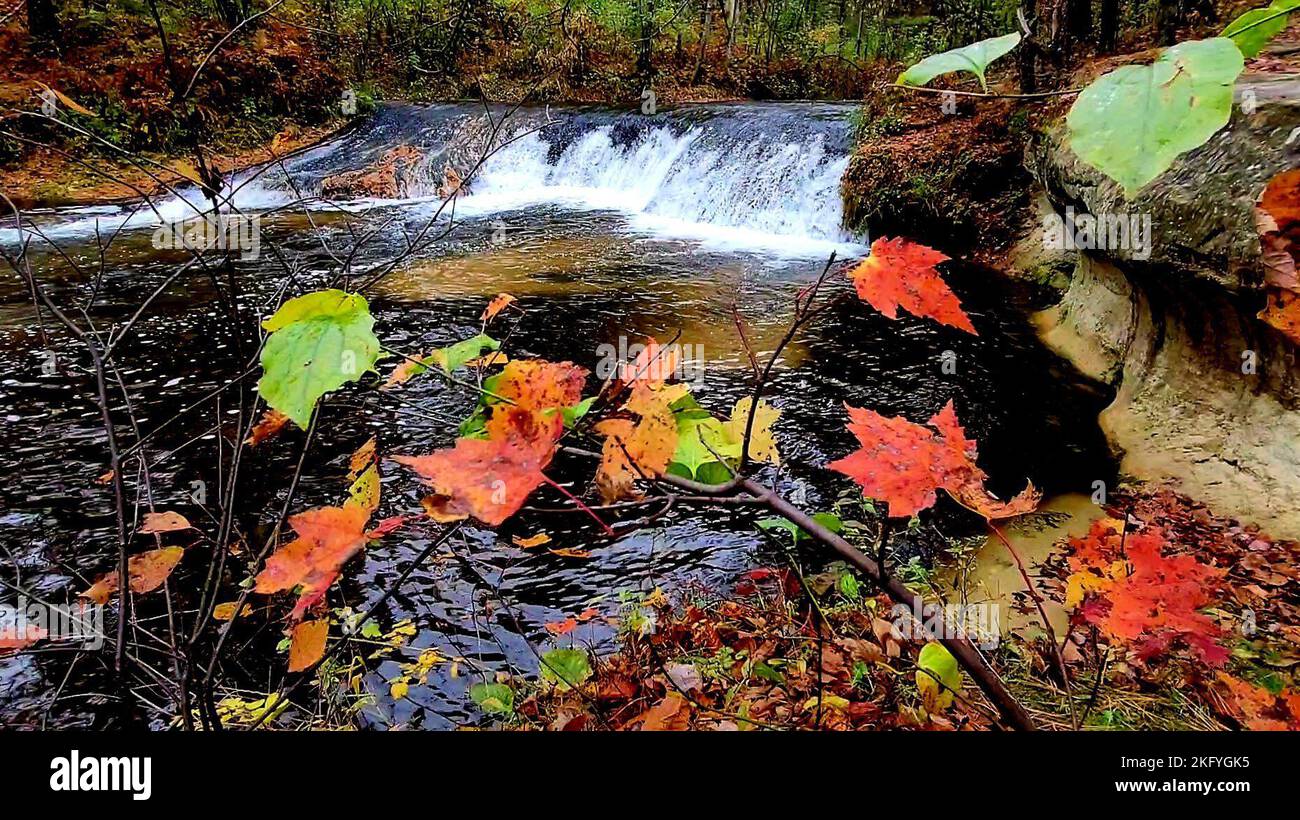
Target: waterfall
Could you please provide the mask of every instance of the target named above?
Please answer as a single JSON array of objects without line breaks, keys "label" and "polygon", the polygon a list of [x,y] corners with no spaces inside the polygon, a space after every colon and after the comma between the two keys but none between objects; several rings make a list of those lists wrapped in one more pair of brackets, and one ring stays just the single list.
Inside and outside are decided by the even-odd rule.
[{"label": "waterfall", "polygon": [[[631,231],[681,237],[734,248],[753,248],[785,255],[819,255],[856,241],[843,227],[839,183],[849,160],[851,106],[827,104],[763,104],[691,105],[656,115],[583,108],[503,110],[461,105],[385,105],[370,122],[285,164],[292,187],[278,168],[244,173],[232,179],[233,203],[242,210],[265,210],[294,201],[293,190],[314,194],[328,175],[371,166],[396,145],[414,145],[425,157],[406,182],[401,200],[359,199],[336,205],[352,211],[391,204],[433,210],[446,166],[466,175],[491,148],[455,205],[456,219],[506,218],[509,212],[544,204],[566,209],[613,211],[624,215]],[[52,235],[86,232],[122,224],[140,226],[193,217],[204,205],[194,190],[163,200],[156,210],[113,218],[99,211],[49,227]],[[307,207],[328,207],[317,199]]]}]

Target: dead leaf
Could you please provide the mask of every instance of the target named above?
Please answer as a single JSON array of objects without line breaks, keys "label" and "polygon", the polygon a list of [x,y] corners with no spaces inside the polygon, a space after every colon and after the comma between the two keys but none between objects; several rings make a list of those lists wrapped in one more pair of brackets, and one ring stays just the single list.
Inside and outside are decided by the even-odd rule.
[{"label": "dead leaf", "polygon": [[139,530],[139,534],[157,534],[181,530],[194,529],[189,521],[183,516],[178,513],[170,511],[152,512],[144,514],[142,526]]}]

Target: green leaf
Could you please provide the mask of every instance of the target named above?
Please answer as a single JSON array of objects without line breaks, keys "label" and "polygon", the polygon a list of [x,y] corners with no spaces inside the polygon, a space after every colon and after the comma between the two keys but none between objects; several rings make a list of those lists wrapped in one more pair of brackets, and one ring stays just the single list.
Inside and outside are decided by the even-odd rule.
[{"label": "green leaf", "polygon": [[551,682],[562,691],[578,687],[590,677],[591,671],[586,651],[578,649],[553,649],[543,654],[540,672],[542,679]]},{"label": "green leaf", "polygon": [[1285,29],[1288,23],[1288,13],[1300,7],[1300,0],[1276,0],[1269,6],[1248,11],[1231,22],[1223,31],[1221,36],[1231,38],[1245,57],[1255,57],[1271,39]]},{"label": "green leaf", "polygon": [[378,357],[380,345],[372,330],[374,322],[365,299],[359,295],[333,289],[306,294],[289,301],[262,324],[270,334],[260,356],[264,374],[258,384],[259,392],[270,407],[285,414],[301,427],[307,427],[313,410],[320,397],[372,369]]},{"label": "green leaf", "polygon": [[756,677],[781,685],[785,685],[785,677],[780,671],[763,661],[757,661],[753,664],[752,671]]},{"label": "green leaf", "polygon": [[[812,537],[809,533],[783,517],[769,517],[757,521],[756,525],[765,530],[779,530],[789,533],[796,544],[802,539]],[[835,534],[843,530],[843,522],[838,516],[832,513],[823,512],[814,514],[811,518]]]},{"label": "green leaf", "polygon": [[451,374],[471,360],[479,357],[486,351],[495,351],[499,349],[500,343],[485,334],[480,333],[472,337],[443,348],[434,350],[427,360],[440,365],[447,374]]},{"label": "green leaf", "polygon": [[756,521],[756,525],[760,528],[767,531],[776,530],[786,532],[791,536],[793,540],[797,543],[802,532],[798,526],[786,519],[781,517],[770,517]]},{"label": "green leaf", "polygon": [[1124,66],[1101,77],[1082,91],[1067,116],[1071,148],[1080,159],[1119,183],[1128,198],[1168,169],[1177,157],[1200,146],[1227,123],[1231,114],[1234,82],[1244,67],[1242,54],[1230,38],[1213,38],[1205,40],[1184,42],[1165,50],[1153,64]]},{"label": "green leaf", "polygon": [[960,670],[955,659],[941,643],[929,642],[919,653],[917,664],[916,682],[928,712],[941,711],[951,704],[954,698],[954,693],[961,691],[962,682]]},{"label": "green leaf", "polygon": [[842,597],[849,601],[857,601],[861,595],[861,588],[856,576],[850,571],[846,571],[838,578],[838,590]]},{"label": "green leaf", "polygon": [[562,419],[565,427],[571,429],[587,414],[597,397],[591,396],[574,405],[569,407],[561,408]]},{"label": "green leaf", "polygon": [[691,413],[680,413],[677,418],[678,436],[677,448],[672,459],[675,463],[682,465],[688,472],[687,478],[694,478],[701,465],[720,461],[714,453],[727,457],[739,457],[738,449],[725,440],[723,423],[709,415],[699,415]]},{"label": "green leaf", "polygon": [[909,68],[898,77],[897,82],[905,85],[924,86],[937,76],[959,71],[966,71],[975,74],[983,88],[987,90],[985,74],[990,63],[1014,49],[1021,40],[1020,33],[1011,33],[927,57]]},{"label": "green leaf", "polygon": [[514,712],[514,692],[508,685],[497,683],[479,683],[471,686],[469,692],[471,699],[485,712],[491,714],[509,714]]}]

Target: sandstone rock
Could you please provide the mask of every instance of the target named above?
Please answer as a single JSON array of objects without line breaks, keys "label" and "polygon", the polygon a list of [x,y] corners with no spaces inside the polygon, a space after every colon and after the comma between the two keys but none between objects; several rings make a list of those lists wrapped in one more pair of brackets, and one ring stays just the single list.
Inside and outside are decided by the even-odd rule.
[{"label": "sandstone rock", "polygon": [[1029,151],[1029,163],[1058,212],[1070,207],[1093,214],[1150,214],[1152,239],[1149,258],[1129,250],[1086,249],[1078,251],[1076,269],[1061,303],[1037,317],[1044,341],[1088,375],[1117,389],[1115,401],[1101,414],[1100,424],[1120,459],[1122,473],[1141,479],[1175,481],[1186,492],[1223,512],[1259,524],[1276,536],[1300,538],[1300,389],[1294,344],[1255,317],[1263,303],[1264,276],[1254,213],[1256,199],[1272,176],[1300,162],[1300,77],[1245,77],[1238,87],[1239,104],[1228,126],[1127,202],[1117,186],[1077,159],[1065,144],[1063,123]]}]

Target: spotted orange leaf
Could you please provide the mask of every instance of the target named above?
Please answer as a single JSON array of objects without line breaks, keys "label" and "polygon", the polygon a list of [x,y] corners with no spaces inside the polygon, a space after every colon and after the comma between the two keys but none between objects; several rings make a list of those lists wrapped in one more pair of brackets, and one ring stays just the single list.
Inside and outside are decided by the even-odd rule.
[{"label": "spotted orange leaf", "polygon": [[481,316],[481,321],[485,323],[491,322],[498,314],[512,303],[516,301],[515,297],[507,293],[500,293],[490,301]]},{"label": "spotted orange leaf", "polygon": [[[129,558],[127,569],[130,589],[135,593],[142,594],[155,590],[165,582],[177,565],[184,553],[184,549],[180,547],[168,547],[144,552]],[[82,595],[101,605],[107,603],[112,594],[119,589],[118,573],[114,571],[100,578],[88,589]]]}]

